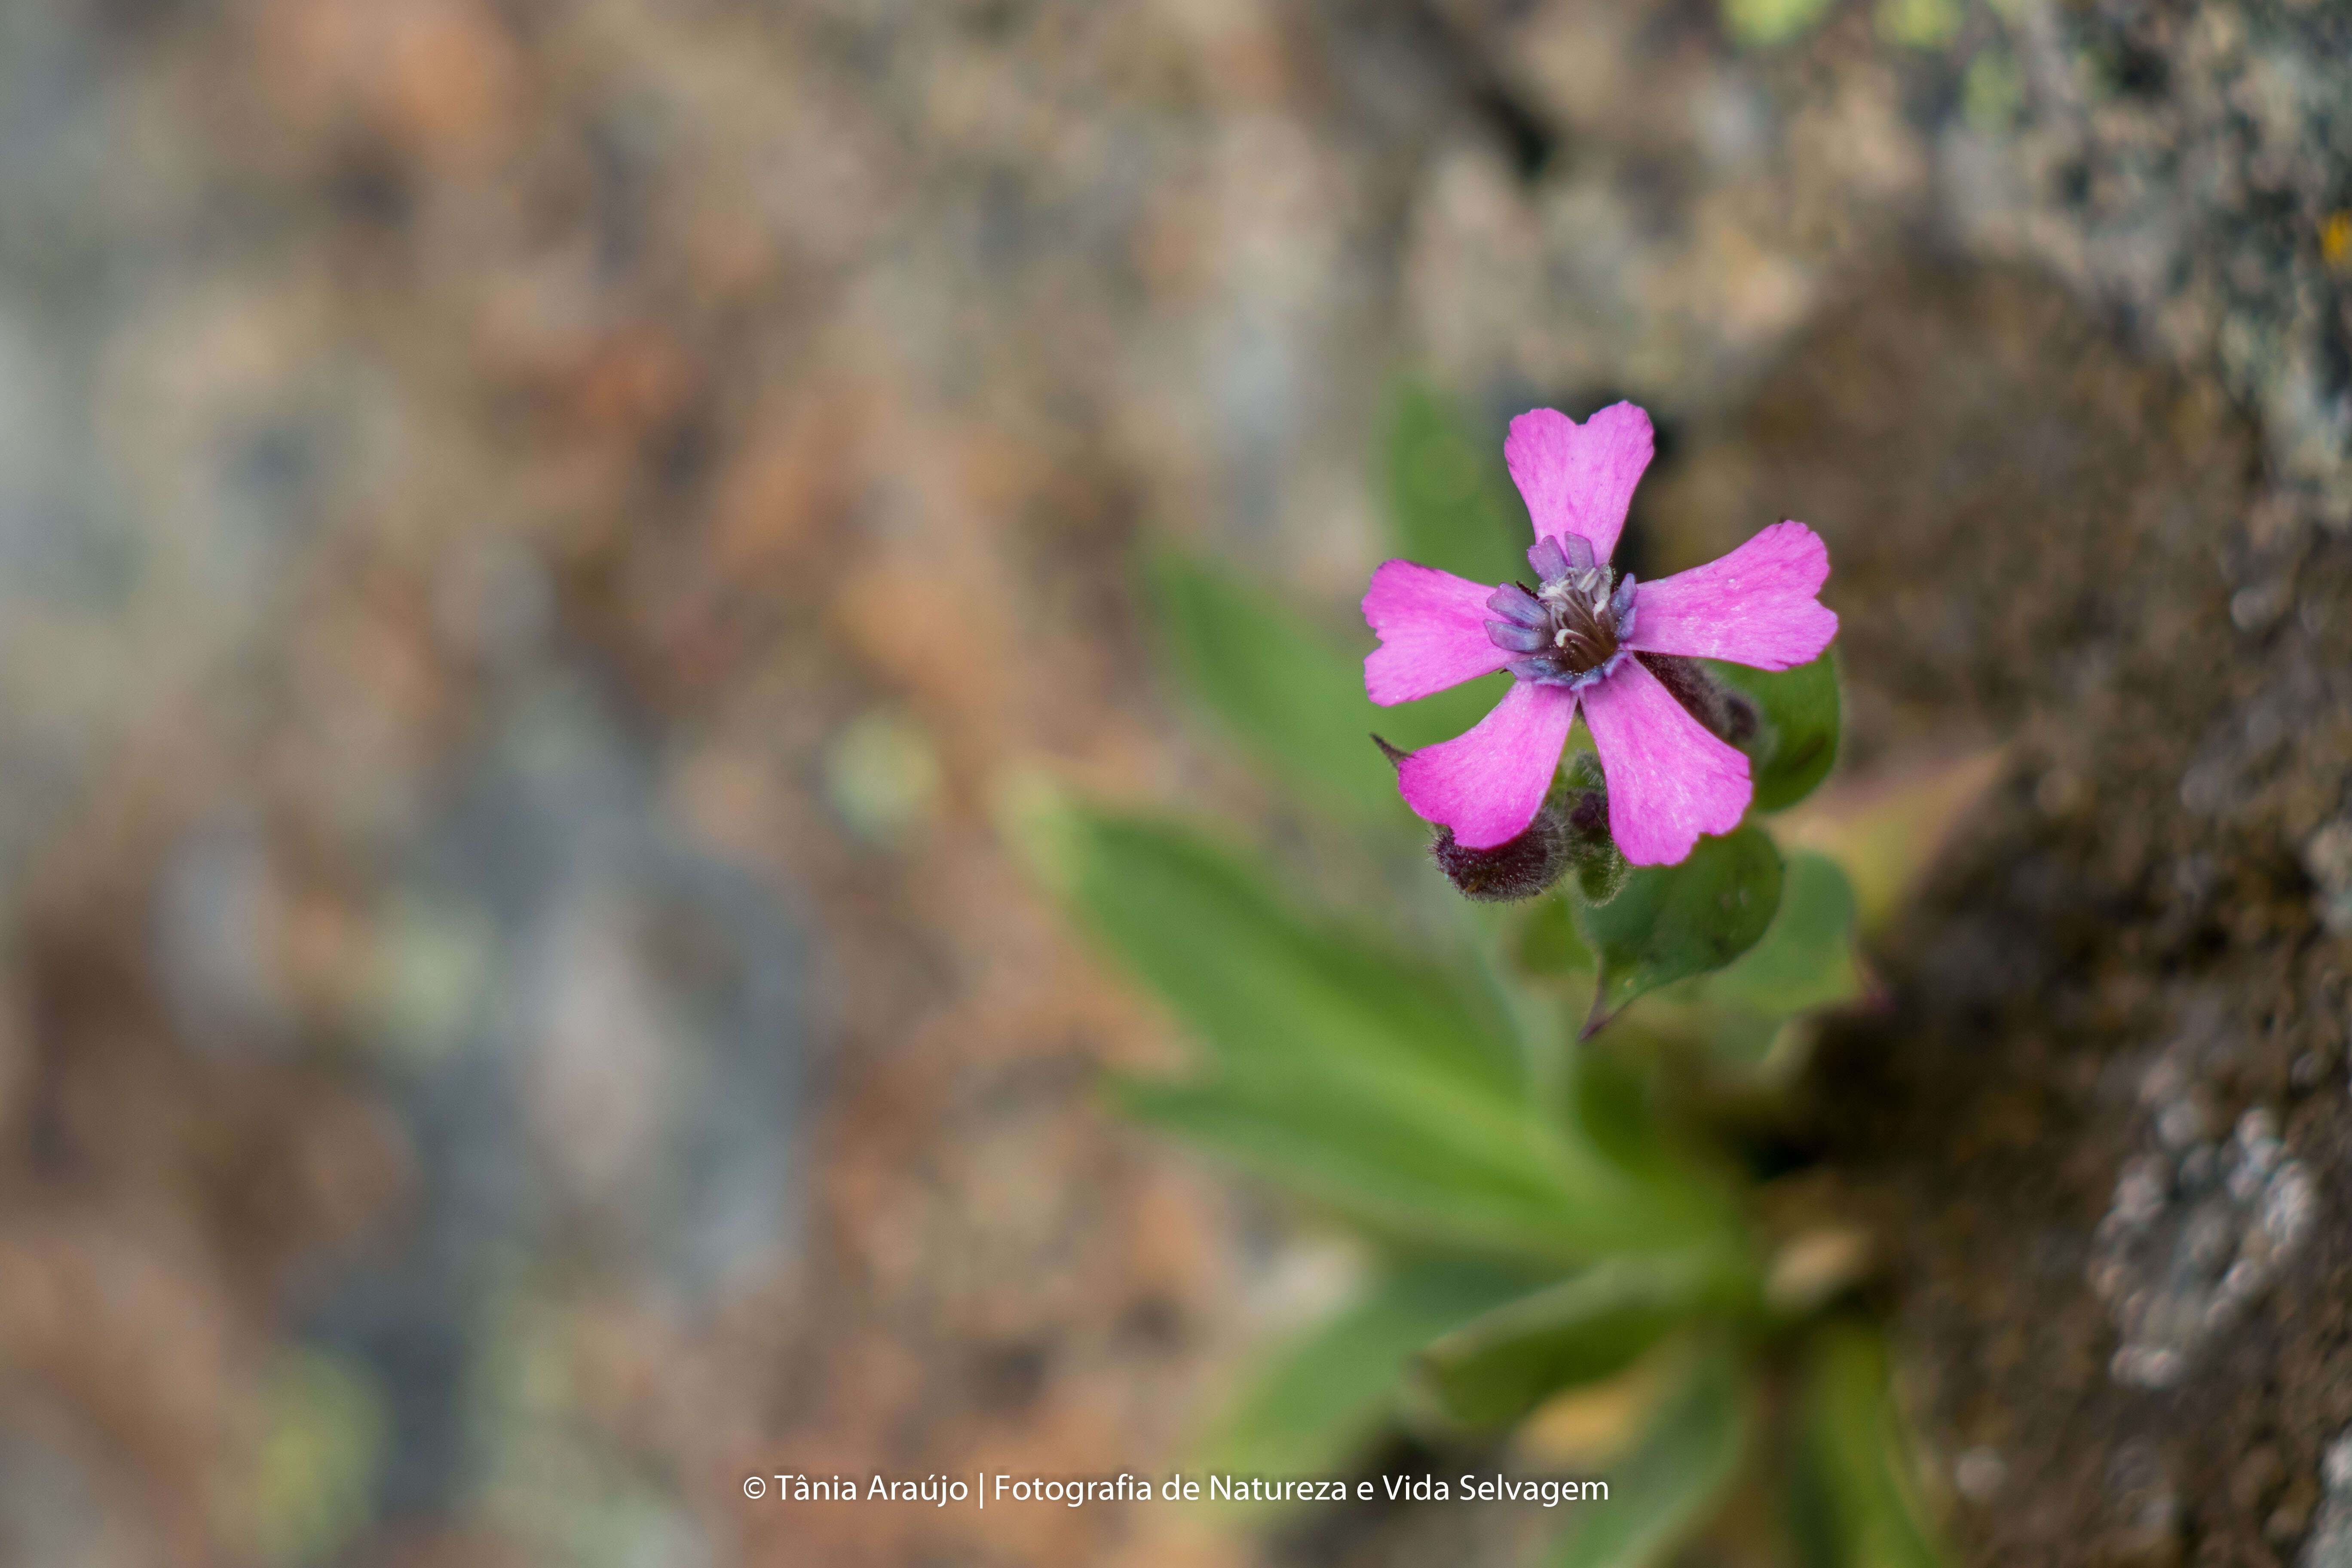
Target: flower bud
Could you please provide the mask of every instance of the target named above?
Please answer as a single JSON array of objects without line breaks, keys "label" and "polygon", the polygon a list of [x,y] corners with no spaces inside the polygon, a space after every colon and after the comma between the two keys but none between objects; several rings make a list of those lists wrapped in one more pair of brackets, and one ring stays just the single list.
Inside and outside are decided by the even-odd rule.
[{"label": "flower bud", "polygon": [[1719,740],[1739,746],[1755,737],[1760,723],[1760,713],[1752,698],[1715,679],[1696,660],[1680,656],[1643,651],[1634,655],[1687,711]]},{"label": "flower bud", "polygon": [[1562,826],[1549,801],[1527,830],[1503,845],[1478,850],[1457,844],[1451,827],[1439,826],[1430,847],[1433,858],[1465,897],[1482,901],[1513,901],[1536,897],[1556,883],[1573,862],[1566,847]]},{"label": "flower bud", "polygon": [[[1596,757],[1584,752],[1577,757],[1567,779],[1556,781],[1528,828],[1502,845],[1482,849],[1460,846],[1450,827],[1439,826],[1430,846],[1433,858],[1464,896],[1481,901],[1514,901],[1539,896],[1573,869],[1586,901],[1604,904],[1621,889],[1631,870],[1609,833],[1606,784]],[[1411,754],[1376,736],[1372,737],[1393,765]]]},{"label": "flower bud", "polygon": [[1607,903],[1622,890],[1632,870],[1610,833],[1606,780],[1597,756],[1588,752],[1577,754],[1569,770],[1567,789],[1571,800],[1568,818],[1570,832],[1570,853],[1576,867],[1579,890],[1587,903],[1597,906]]}]

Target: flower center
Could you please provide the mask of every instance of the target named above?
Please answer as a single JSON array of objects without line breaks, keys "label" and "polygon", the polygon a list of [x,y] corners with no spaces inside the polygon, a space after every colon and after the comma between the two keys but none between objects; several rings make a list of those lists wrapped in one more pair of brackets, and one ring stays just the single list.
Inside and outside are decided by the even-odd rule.
[{"label": "flower center", "polygon": [[1608,566],[1596,566],[1542,585],[1537,596],[1547,612],[1553,647],[1539,656],[1570,675],[1599,668],[1618,647],[1616,618],[1611,602],[1615,574]]},{"label": "flower center", "polygon": [[1487,636],[1498,647],[1520,656],[1507,666],[1519,679],[1577,689],[1607,678],[1622,660],[1622,642],[1633,630],[1635,579],[1629,574],[1620,581],[1611,567],[1595,560],[1588,543],[1572,536],[1566,543],[1547,538],[1528,552],[1538,580],[1535,590],[1513,582],[1498,587],[1486,603],[1502,619],[1485,622]]}]

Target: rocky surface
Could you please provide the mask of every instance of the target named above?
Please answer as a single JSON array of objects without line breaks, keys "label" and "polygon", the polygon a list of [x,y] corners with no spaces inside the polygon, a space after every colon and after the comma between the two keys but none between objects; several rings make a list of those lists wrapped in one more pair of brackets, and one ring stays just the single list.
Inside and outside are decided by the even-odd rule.
[{"label": "rocky surface", "polygon": [[2009,743],[2008,773],[1886,947],[1894,1015],[1836,1032],[1814,1075],[1828,1160],[1874,1194],[1904,1263],[1901,1314],[1921,1403],[1961,1498],[1954,1522],[1985,1562],[2291,1561],[2322,1494],[2322,1452],[2350,1415],[2339,1229],[2326,1221],[2347,1182],[2344,1053],[2352,955],[2323,924],[2297,850],[2337,809],[2352,744],[2352,634],[2339,619],[2352,549],[2305,522],[2284,615],[2246,616],[2246,592],[2283,570],[2247,544],[2253,434],[2189,381],[2129,363],[2051,283],[1937,266],[1908,270],[1822,321],[1741,418],[1741,467],[1805,498],[1829,522],[1861,735],[1977,733]]}]

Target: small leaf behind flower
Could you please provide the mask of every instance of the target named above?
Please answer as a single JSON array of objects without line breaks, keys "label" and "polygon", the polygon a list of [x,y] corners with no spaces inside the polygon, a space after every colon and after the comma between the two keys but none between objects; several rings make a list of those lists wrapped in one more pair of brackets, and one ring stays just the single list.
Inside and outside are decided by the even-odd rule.
[{"label": "small leaf behind flower", "polygon": [[1601,978],[1584,1032],[1588,1037],[1629,1002],[1663,985],[1723,968],[1755,946],[1771,924],[1780,900],[1784,872],[1780,852],[1762,830],[1750,823],[1725,837],[1702,837],[1688,858],[1674,866],[1639,868],[1611,903],[1581,911],[1586,942],[1601,957]]},{"label": "small leaf behind flower", "polygon": [[1751,809],[1761,814],[1780,811],[1805,798],[1827,777],[1837,758],[1842,718],[1840,692],[1833,652],[1826,651],[1813,661],[1784,671],[1769,671],[1713,660],[1702,661],[1711,675],[1756,700],[1764,721],[1754,739],[1742,747],[1750,756],[1754,791]]},{"label": "small leaf behind flower", "polygon": [[1754,1425],[1754,1394],[1743,1383],[1738,1363],[1728,1347],[1715,1347],[1698,1362],[1683,1388],[1668,1400],[1632,1453],[1611,1475],[1612,1492],[1606,1504],[1583,1506],[1550,1560],[1551,1568],[1649,1568],[1707,1522],[1735,1476]]},{"label": "small leaf behind flower", "polygon": [[1699,984],[1704,999],[1774,1019],[1852,1001],[1864,989],[1853,947],[1857,904],[1851,883],[1835,861],[1815,851],[1800,849],[1789,855],[1779,909],[1764,937],[1742,956]]}]

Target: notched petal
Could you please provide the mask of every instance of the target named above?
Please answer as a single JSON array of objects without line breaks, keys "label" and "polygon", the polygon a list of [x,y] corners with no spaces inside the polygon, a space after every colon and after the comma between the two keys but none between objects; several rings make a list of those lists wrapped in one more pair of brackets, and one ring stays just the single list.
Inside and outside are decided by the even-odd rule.
[{"label": "notched petal", "polygon": [[1366,694],[1376,703],[1389,705],[1426,696],[1496,670],[1507,661],[1510,653],[1496,647],[1485,630],[1490,587],[1410,562],[1392,560],[1377,567],[1361,605],[1365,617],[1381,643],[1365,660]]},{"label": "notched petal", "polygon": [[[1464,896],[1480,901],[1514,901],[1538,896],[1572,872],[1587,902],[1605,903],[1621,890],[1630,872],[1608,831],[1606,783],[1595,760],[1587,752],[1564,780],[1556,781],[1528,829],[1503,845],[1483,850],[1462,846],[1450,828],[1439,826],[1430,846],[1433,858]],[[1405,755],[1383,745],[1393,758]]]},{"label": "notched petal", "polygon": [[1634,405],[1622,402],[1599,411],[1580,426],[1555,409],[1533,409],[1513,419],[1506,444],[1506,462],[1527,504],[1538,537],[1581,537],[1598,561],[1607,560],[1623,527],[1632,495],[1653,456],[1655,439],[1648,416]]},{"label": "notched petal", "polygon": [[1719,659],[1771,670],[1786,669],[1816,658],[1835,635],[1838,617],[1815,597],[1829,573],[1828,552],[1818,537],[1801,522],[1785,521],[1766,529],[1732,552],[1712,563],[1643,586],[1636,599],[1639,626],[1627,645],[1644,651]]},{"label": "notched petal", "polygon": [[1477,726],[1455,738],[1415,752],[1399,767],[1399,784],[1410,807],[1425,820],[1451,828],[1461,844],[1474,849],[1492,849],[1520,835],[1533,820],[1550,784],[1575,712],[1574,693],[1521,680]]},{"label": "notched petal", "polygon": [[1685,859],[1701,834],[1727,834],[1738,826],[1752,795],[1748,758],[1701,726],[1642,661],[1634,660],[1583,695],[1587,721],[1607,775],[1612,833],[1626,858],[1634,865],[1667,865]]}]

